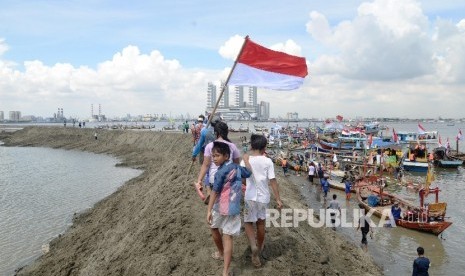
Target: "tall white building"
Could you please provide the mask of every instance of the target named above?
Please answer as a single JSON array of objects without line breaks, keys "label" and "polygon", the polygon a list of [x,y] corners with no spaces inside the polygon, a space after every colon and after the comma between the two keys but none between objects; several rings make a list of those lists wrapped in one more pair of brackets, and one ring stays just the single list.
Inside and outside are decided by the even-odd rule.
[{"label": "tall white building", "polygon": [[[229,108],[229,86],[226,86],[224,89],[222,98],[220,100],[219,106],[225,108]],[[220,91],[222,90],[225,85],[225,82],[222,82],[221,85]]]},{"label": "tall white building", "polygon": [[257,106],[257,87],[249,87],[248,94],[248,105],[253,106]]},{"label": "tall white building", "polygon": [[270,104],[269,102],[261,101],[259,107],[259,113],[258,115],[259,119],[266,120],[270,118]]},{"label": "tall white building", "polygon": [[243,86],[235,86],[235,107],[244,107],[244,88]]},{"label": "tall white building", "polygon": [[217,92],[216,85],[212,84],[214,83],[209,82],[208,84],[207,95],[207,108],[212,108],[215,106],[217,99]]},{"label": "tall white building", "polygon": [[18,122],[20,120],[21,116],[21,112],[19,111],[9,111],[9,121]]}]

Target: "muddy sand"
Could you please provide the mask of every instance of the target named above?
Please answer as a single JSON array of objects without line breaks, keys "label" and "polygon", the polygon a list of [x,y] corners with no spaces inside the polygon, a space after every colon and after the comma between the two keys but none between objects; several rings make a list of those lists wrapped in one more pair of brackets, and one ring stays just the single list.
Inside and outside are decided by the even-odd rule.
[{"label": "muddy sand", "polygon": [[[122,165],[145,170],[140,176],[129,181],[108,197],[95,204],[93,208],[75,216],[72,226],[62,235],[50,242],[50,251],[19,271],[19,275],[221,275],[222,262],[211,259],[211,253],[215,251],[206,220],[206,207],[196,194],[193,185],[200,167],[196,162],[189,176],[188,169],[191,164],[190,154],[192,146],[190,134],[143,131],[98,130],[98,140],[94,139],[95,129],[64,128],[60,127],[28,127],[13,133],[0,132],[0,140],[4,141],[6,146],[20,146],[45,147],[78,150],[111,155],[120,159]],[[359,246],[348,242],[328,228],[313,228],[302,222],[298,228],[267,227],[266,243],[262,258],[263,266],[257,269],[251,263],[249,246],[245,234],[235,238],[232,269],[236,275],[382,275],[382,271]],[[277,178],[285,208],[306,208],[296,186],[279,174]],[[237,143],[239,135],[230,137]]]}]

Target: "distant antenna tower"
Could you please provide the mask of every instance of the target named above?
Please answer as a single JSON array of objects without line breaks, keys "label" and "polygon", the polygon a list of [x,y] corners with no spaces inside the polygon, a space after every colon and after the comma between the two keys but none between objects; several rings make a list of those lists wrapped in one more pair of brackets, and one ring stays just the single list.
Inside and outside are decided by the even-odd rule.
[{"label": "distant antenna tower", "polygon": [[91,104],[91,118],[95,117],[94,116],[93,108],[93,104]]},{"label": "distant antenna tower", "polygon": [[101,104],[99,104],[99,117],[101,117]]}]

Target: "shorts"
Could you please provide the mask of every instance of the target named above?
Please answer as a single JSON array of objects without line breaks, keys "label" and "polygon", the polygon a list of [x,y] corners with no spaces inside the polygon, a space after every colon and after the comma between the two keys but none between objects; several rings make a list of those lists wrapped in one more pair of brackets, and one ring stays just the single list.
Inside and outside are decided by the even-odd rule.
[{"label": "shorts", "polygon": [[239,236],[241,227],[241,219],[239,214],[237,215],[222,215],[218,212],[214,210],[212,212],[212,223],[210,227],[210,228],[214,229],[217,228],[222,229],[223,233],[228,235],[235,236]]},{"label": "shorts", "polygon": [[256,222],[259,220],[265,220],[266,218],[266,211],[268,207],[268,203],[262,203],[255,201],[249,200],[245,200],[244,215],[244,222]]}]

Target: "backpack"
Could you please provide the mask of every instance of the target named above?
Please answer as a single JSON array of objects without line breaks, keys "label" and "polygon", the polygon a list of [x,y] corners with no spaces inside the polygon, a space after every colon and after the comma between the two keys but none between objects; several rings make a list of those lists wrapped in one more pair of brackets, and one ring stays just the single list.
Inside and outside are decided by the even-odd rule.
[{"label": "backpack", "polygon": [[207,145],[212,142],[216,140],[216,138],[214,132],[214,128],[211,126],[207,128],[207,131],[205,137],[204,142],[201,148],[201,151],[204,152],[206,145]]}]

